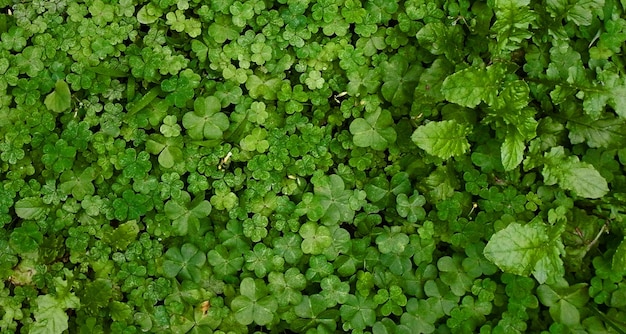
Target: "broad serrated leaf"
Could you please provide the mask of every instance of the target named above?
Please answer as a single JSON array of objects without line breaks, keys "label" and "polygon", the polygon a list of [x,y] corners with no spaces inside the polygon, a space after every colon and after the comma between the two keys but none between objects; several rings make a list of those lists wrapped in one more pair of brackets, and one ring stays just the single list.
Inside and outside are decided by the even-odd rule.
[{"label": "broad serrated leaf", "polygon": [[55,90],[46,96],[44,103],[49,110],[59,113],[69,109],[71,106],[71,93],[68,84],[62,80],[58,80],[55,85]]},{"label": "broad serrated leaf", "polygon": [[45,214],[46,210],[45,206],[41,198],[35,197],[30,197],[19,200],[15,204],[15,211],[18,217],[23,219],[34,220],[41,218]]},{"label": "broad serrated leaf", "polygon": [[551,149],[551,151],[546,153],[544,157],[546,162],[542,171],[546,184],[551,184],[558,183],[561,188],[572,191],[579,196],[589,198],[600,198],[607,194],[609,190],[607,182],[597,170],[590,164],[579,161],[578,157],[565,155],[563,147],[559,146]]},{"label": "broad serrated leaf", "polygon": [[579,144],[585,142],[589,147],[594,148],[602,147],[607,148],[622,145],[626,142],[626,121],[625,119],[608,116],[595,120],[585,114],[578,117],[570,118],[566,125],[569,130],[569,139],[572,144]]},{"label": "broad serrated leaf", "polygon": [[508,171],[515,169],[519,165],[523,159],[523,154],[525,149],[524,138],[516,129],[512,129],[512,132],[508,133],[507,134],[503,143],[501,147],[501,158],[504,169]]},{"label": "broad serrated leaf", "polygon": [[504,77],[503,67],[494,65],[486,68],[470,67],[455,73],[449,76],[444,80],[441,90],[446,100],[463,106],[472,108],[477,106],[482,101],[491,105],[495,100],[500,86],[500,82]]},{"label": "broad serrated leaf", "polygon": [[416,145],[430,154],[445,159],[464,154],[470,147],[469,143],[466,137],[469,133],[469,129],[453,120],[449,120],[438,122],[431,122],[416,129],[411,138]]},{"label": "broad serrated leaf", "polygon": [[550,239],[546,228],[541,221],[534,221],[527,224],[512,223],[504,229],[497,232],[492,236],[484,250],[485,257],[505,272],[523,276],[527,276],[532,273],[539,282],[543,284],[547,281],[554,281],[563,276],[564,272],[563,263],[560,257],[562,245],[558,242]]},{"label": "broad serrated leaf", "polygon": [[586,26],[592,23],[594,12],[604,6],[604,0],[548,0],[546,3],[546,8],[552,17],[559,18],[565,17],[567,19],[572,21],[577,25],[581,25]]}]

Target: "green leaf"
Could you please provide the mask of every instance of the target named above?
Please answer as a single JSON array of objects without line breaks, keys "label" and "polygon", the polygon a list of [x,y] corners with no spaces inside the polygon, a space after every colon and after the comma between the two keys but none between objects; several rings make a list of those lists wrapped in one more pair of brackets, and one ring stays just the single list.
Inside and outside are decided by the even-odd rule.
[{"label": "green leaf", "polygon": [[542,285],[537,288],[537,294],[541,302],[545,305],[549,307],[550,314],[554,321],[570,326],[575,326],[580,324],[580,314],[579,309],[584,308],[589,299],[589,293],[587,290],[587,284],[581,283],[571,286],[564,286],[560,284],[555,286],[549,285]]},{"label": "green leaf", "polygon": [[118,250],[126,250],[131,243],[136,240],[137,236],[139,232],[139,226],[135,220],[132,220],[125,223],[119,225],[109,237],[104,239],[113,247]]},{"label": "green leaf", "polygon": [[327,227],[323,226],[319,226],[315,223],[309,222],[302,225],[299,231],[300,235],[303,239],[301,246],[302,252],[306,254],[322,254],[327,248],[331,246],[332,242],[332,236],[330,231]]},{"label": "green leaf", "polygon": [[407,59],[401,56],[394,56],[389,61],[382,64],[384,82],[381,88],[381,92],[384,98],[395,106],[399,106],[409,102],[412,100],[419,76],[423,69],[417,65],[411,65],[410,67]]},{"label": "green leaf", "polygon": [[346,190],[344,182],[342,178],[335,174],[321,178],[320,181],[315,183],[314,190],[315,194],[307,211],[307,217],[314,221],[321,220],[324,225],[331,225],[340,222],[350,222],[354,217],[356,208],[355,205],[358,201],[358,195],[354,191]]},{"label": "green leaf", "polygon": [[202,275],[201,270],[206,260],[205,254],[192,244],[187,243],[178,248],[170,248],[165,254],[165,261],[163,261],[163,271],[166,277],[173,278],[179,276],[183,279],[191,280],[195,282],[199,282],[203,276]]},{"label": "green leaf", "polygon": [[579,161],[578,157],[574,156],[567,157],[562,146],[557,147],[553,147],[550,151],[545,153],[544,157],[546,162],[542,172],[546,184],[550,185],[558,182],[559,186],[564,189],[573,191],[578,196],[589,198],[601,198],[609,192],[607,181],[602,176],[591,164]]},{"label": "green leaf", "polygon": [[620,243],[615,252],[612,259],[612,267],[614,271],[614,272],[623,274],[626,273],[626,236]]},{"label": "green leaf", "polygon": [[524,139],[517,129],[513,128],[511,132],[507,133],[504,141],[501,147],[501,154],[502,164],[506,172],[514,169],[522,162],[524,155],[525,146]]},{"label": "green leaf", "polygon": [[389,111],[378,108],[375,112],[370,112],[366,113],[365,118],[358,118],[352,121],[349,128],[351,133],[353,134],[353,140],[355,145],[361,147],[371,147],[377,150],[384,150],[391,144],[395,143],[396,139],[396,133],[392,126],[394,123]]},{"label": "green leaf", "polygon": [[69,194],[71,193],[73,197],[78,200],[82,200],[89,195],[93,195],[95,188],[92,181],[96,179],[97,175],[97,171],[92,167],[88,167],[79,174],[81,175],[75,175],[72,170],[63,173],[60,178],[62,183],[59,186],[62,192]]},{"label": "green leaf", "polygon": [[426,202],[425,197],[421,195],[415,190],[414,193],[409,197],[405,194],[399,194],[396,199],[396,210],[400,216],[406,218],[409,223],[414,223],[420,220],[423,220],[426,216],[426,210],[422,207]]},{"label": "green leaf", "polygon": [[490,239],[484,250],[484,254],[487,259],[498,266],[502,271],[528,277],[532,273],[540,283],[556,281],[564,275],[563,263],[560,257],[563,247],[560,241],[550,239],[546,226],[539,219],[527,224],[512,223],[502,230],[495,233]]},{"label": "green leaf", "polygon": [[190,137],[197,140],[208,139],[219,139],[223,136],[223,132],[228,129],[230,123],[228,117],[224,113],[220,112],[221,108],[221,103],[215,96],[208,96],[210,97],[196,99],[194,103],[194,112],[189,112],[184,115],[182,121],[183,125],[187,130]]},{"label": "green leaf", "polygon": [[560,18],[564,17],[578,25],[585,26],[590,25],[595,12],[603,7],[605,2],[604,0],[598,0],[600,1],[592,0],[573,1],[563,0],[549,0],[546,4],[546,11],[554,18]]},{"label": "green leaf", "polygon": [[249,325],[253,323],[262,326],[269,324],[274,318],[274,314],[278,308],[278,304],[274,296],[268,296],[268,291],[266,285],[262,280],[246,277],[241,281],[240,288],[240,295],[234,298],[231,303],[231,307],[235,315],[236,321],[244,325]]},{"label": "green leaf", "polygon": [[228,22],[230,20],[225,16],[222,15],[217,17],[213,23],[209,26],[208,33],[217,43],[222,44],[227,40],[232,40],[237,38],[239,34],[237,30],[233,28],[233,25]]},{"label": "green leaf", "polygon": [[432,22],[427,24],[421,29],[419,31],[416,36],[420,45],[425,48],[434,55],[440,55],[444,54],[449,59],[456,59],[462,51],[459,47],[463,43],[462,38],[463,34],[459,30],[459,25],[454,26],[440,22]]},{"label": "green leaf", "polygon": [[409,238],[405,233],[400,233],[396,229],[392,229],[386,228],[381,234],[377,236],[375,240],[378,247],[381,253],[384,254],[393,253],[398,254],[402,253],[405,249],[409,242]]},{"label": "green leaf", "polygon": [[14,229],[13,230],[10,235],[10,244],[13,249],[17,252],[23,254],[35,251],[38,249],[43,242],[43,235],[39,229],[38,225],[33,222],[27,221],[29,222],[23,222],[21,226]]},{"label": "green leaf", "polygon": [[444,81],[441,89],[445,98],[449,101],[463,106],[472,108],[477,106],[482,101],[492,105],[495,100],[503,78],[503,72],[500,67],[494,65],[486,68],[470,67],[455,73],[447,77]]},{"label": "green leaf", "polygon": [[412,135],[411,139],[419,147],[428,153],[444,159],[464,154],[470,147],[469,143],[466,137],[470,131],[467,127],[460,124],[453,120],[449,120],[438,122],[431,122],[416,129]]},{"label": "green leaf", "polygon": [[56,277],[54,284],[56,285],[56,295],[53,296],[49,294],[36,296],[36,307],[33,313],[35,318],[35,321],[32,326],[29,333],[46,334],[60,334],[64,332],[69,328],[68,323],[69,318],[66,311],[68,308],[75,309],[80,306],[80,300],[72,293],[68,292],[67,282]]},{"label": "green leaf", "polygon": [[138,11],[137,16],[137,20],[142,24],[147,24],[145,25],[151,24],[155,22],[162,16],[163,12],[161,8],[153,3],[149,3],[148,5],[144,6]]},{"label": "green leaf", "polygon": [[212,207],[209,201],[205,200],[203,196],[198,196],[190,203],[190,196],[187,192],[183,192],[178,200],[169,200],[165,205],[164,209],[168,218],[173,220],[172,223],[172,227],[177,235],[186,235],[189,233],[196,233],[200,228],[200,219],[205,218],[209,215],[212,210]]},{"label": "green leaf", "polygon": [[302,299],[301,291],[306,287],[306,277],[296,268],[291,268],[287,269],[286,273],[271,272],[268,276],[269,283],[268,288],[277,299],[277,301],[280,306],[293,305],[299,304]]},{"label": "green leaf", "polygon": [[569,131],[569,139],[572,144],[579,144],[585,142],[590,148],[600,148],[598,147],[608,148],[617,147],[626,142],[626,119],[613,117],[606,114],[599,119],[594,119],[586,115],[581,115],[577,117],[573,117],[569,119],[566,125]]},{"label": "green leaf", "polygon": [[69,318],[65,311],[51,295],[41,295],[36,298],[37,307],[34,313],[36,321],[30,331],[30,333],[53,334],[60,334],[69,328],[68,323]]},{"label": "green leaf", "polygon": [[376,320],[376,310],[377,304],[370,298],[358,294],[357,296],[349,294],[344,304],[340,308],[341,317],[343,321],[343,325],[342,328],[346,331],[351,330],[363,330],[369,326],[372,326]]},{"label": "green leaf", "polygon": [[55,85],[54,91],[47,95],[45,99],[44,103],[48,109],[55,112],[60,113],[71,108],[71,93],[68,84],[62,80],[58,80]]},{"label": "green leaf", "polygon": [[17,216],[23,219],[32,220],[36,220],[44,216],[47,210],[41,198],[35,197],[28,197],[30,198],[19,199],[15,204],[15,209]]},{"label": "green leaf", "polygon": [[435,330],[434,322],[438,318],[432,307],[428,304],[426,300],[417,300],[415,297],[408,300],[406,308],[406,312],[401,315],[401,324],[408,326],[415,333],[422,333],[426,334],[433,333]]}]

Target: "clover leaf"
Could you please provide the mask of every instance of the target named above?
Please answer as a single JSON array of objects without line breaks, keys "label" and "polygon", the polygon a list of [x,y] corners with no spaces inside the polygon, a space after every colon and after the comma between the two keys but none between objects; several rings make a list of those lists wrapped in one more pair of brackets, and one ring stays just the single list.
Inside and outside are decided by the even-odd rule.
[{"label": "clover leaf", "polygon": [[166,137],[161,135],[153,134],[146,143],[146,151],[152,154],[158,154],[158,161],[160,166],[168,169],[173,168],[178,164],[183,164],[183,150],[182,152],[183,140],[181,137]]},{"label": "clover leaf", "polygon": [[383,63],[383,84],[381,88],[381,91],[384,98],[395,106],[402,105],[409,102],[413,98],[413,94],[422,69],[421,67],[413,65],[409,67],[409,62],[406,58],[396,55],[387,62]]},{"label": "clover leaf", "polygon": [[323,177],[319,182],[316,182],[314,189],[315,194],[313,198],[310,206],[307,211],[307,217],[312,220],[321,220],[325,225],[335,224],[339,222],[349,221],[354,217],[355,211],[360,206],[359,199],[364,199],[363,193],[355,193],[354,191],[346,190],[344,183],[340,176],[334,174],[332,175]]},{"label": "clover leaf", "polygon": [[177,277],[194,281],[199,282],[202,277],[201,269],[206,260],[205,254],[192,244],[186,243],[179,248],[169,248],[165,254],[165,261],[163,261],[163,270],[166,277],[173,278]]},{"label": "clover leaf", "polygon": [[120,167],[123,171],[124,177],[139,179],[144,177],[149,172],[152,167],[150,160],[150,156],[146,151],[142,151],[137,154],[135,149],[131,148],[127,148],[124,152],[119,155],[118,162]]},{"label": "clover leaf", "polygon": [[262,280],[254,279],[247,277],[240,282],[240,294],[232,300],[231,307],[235,315],[237,322],[246,325],[254,323],[261,326],[266,325],[272,322],[274,318],[274,314],[278,307],[278,303],[276,299],[273,295],[268,295],[268,288]]},{"label": "clover leaf", "polygon": [[170,103],[178,107],[182,107],[195,96],[194,89],[198,87],[200,83],[200,75],[196,74],[190,69],[186,69],[182,71],[177,75],[165,80],[161,84],[161,89],[165,92],[170,92],[165,99]]},{"label": "clover leaf", "polygon": [[302,252],[306,254],[322,254],[332,243],[332,239],[331,234],[328,228],[324,226],[318,226],[316,223],[310,222],[302,225],[299,232],[300,235],[303,239],[301,246]]},{"label": "clover leaf", "polygon": [[72,167],[76,154],[76,148],[72,146],[68,145],[67,141],[60,139],[53,144],[55,145],[47,144],[43,148],[44,154],[41,159],[44,164],[51,167],[53,171],[59,173],[69,169]]},{"label": "clover leaf", "polygon": [[228,129],[229,125],[229,121],[227,116],[221,112],[221,104],[217,98],[213,96],[197,99],[194,103],[194,111],[186,113],[183,117],[183,125],[187,130],[190,137],[197,140],[208,139],[218,139],[222,137],[224,131]]},{"label": "clover leaf", "polygon": [[377,111],[366,113],[365,118],[358,118],[352,121],[350,125],[350,132],[354,135],[353,140],[355,145],[361,147],[371,147],[377,150],[383,150],[385,149],[396,141],[396,133],[392,126],[393,120],[389,111],[380,109],[375,110]]},{"label": "clover leaf", "polygon": [[210,214],[212,207],[209,201],[205,200],[203,196],[198,196],[192,201],[188,192],[182,192],[180,196],[177,200],[172,199],[166,202],[164,208],[166,214],[169,219],[172,219],[172,226],[176,235],[186,235],[189,233],[197,233],[200,229],[200,219],[207,217]]},{"label": "clover leaf", "polygon": [[342,328],[346,331],[351,329],[356,330],[362,330],[374,324],[376,320],[376,313],[377,303],[371,298],[366,297],[359,294],[360,295],[348,295],[345,303],[341,306],[340,311],[343,322]]},{"label": "clover leaf", "polygon": [[269,273],[268,278],[269,281],[268,288],[276,298],[279,306],[294,305],[299,304],[302,299],[302,295],[301,291],[306,287],[306,280],[303,274],[296,268],[289,268],[283,273],[273,272]]}]

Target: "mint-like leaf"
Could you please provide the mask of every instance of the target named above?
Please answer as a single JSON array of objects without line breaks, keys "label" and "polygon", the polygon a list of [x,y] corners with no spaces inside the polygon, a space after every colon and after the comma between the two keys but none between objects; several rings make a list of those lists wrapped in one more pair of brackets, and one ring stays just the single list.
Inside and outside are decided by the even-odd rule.
[{"label": "mint-like leaf", "polygon": [[540,221],[534,221],[525,225],[517,223],[512,223],[504,229],[495,233],[491,238],[484,250],[485,257],[505,272],[526,276],[533,274],[540,283],[555,281],[564,275],[563,261],[559,258],[563,247],[560,241],[550,240],[546,226]]},{"label": "mint-like leaf", "polygon": [[469,143],[466,137],[469,133],[468,128],[452,120],[438,122],[431,122],[416,129],[411,138],[416,145],[428,153],[444,159],[464,154],[470,147]]}]

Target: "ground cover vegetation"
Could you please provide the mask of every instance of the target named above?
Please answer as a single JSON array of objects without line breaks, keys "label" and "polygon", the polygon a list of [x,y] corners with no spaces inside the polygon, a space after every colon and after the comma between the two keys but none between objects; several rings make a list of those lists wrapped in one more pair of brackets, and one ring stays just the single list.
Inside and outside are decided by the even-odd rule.
[{"label": "ground cover vegetation", "polygon": [[626,329],[626,82],[623,45],[626,40],[625,1],[609,0],[406,0],[280,0],[22,1],[0,0],[0,331],[4,333],[377,333],[624,333]]}]

